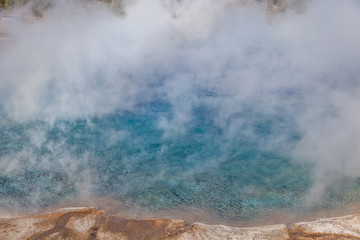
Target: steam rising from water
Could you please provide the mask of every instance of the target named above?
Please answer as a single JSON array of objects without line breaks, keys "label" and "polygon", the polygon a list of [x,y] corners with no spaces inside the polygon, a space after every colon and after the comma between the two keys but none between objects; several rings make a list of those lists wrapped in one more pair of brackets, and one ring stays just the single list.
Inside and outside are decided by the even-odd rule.
[{"label": "steam rising from water", "polygon": [[[192,179],[209,185],[206,191],[225,187],[214,179],[218,170],[222,174],[233,171],[233,179],[224,177],[226,182],[235,186],[225,203],[230,209],[241,208],[253,199],[267,199],[262,206],[254,204],[253,209],[272,206],[272,195],[281,194],[285,208],[298,198],[301,205],[317,204],[347,183],[356,197],[360,191],[353,183],[360,175],[359,153],[360,145],[360,78],[360,3],[355,0],[319,0],[307,2],[306,12],[299,14],[290,10],[278,16],[268,16],[262,3],[202,0],[166,1],[137,0],[126,4],[124,16],[119,17],[105,9],[88,10],[75,3],[58,3],[39,20],[30,25],[18,25],[12,30],[17,40],[0,55],[1,126],[0,131],[2,190],[11,201],[22,196],[32,200],[31,206],[71,195],[83,195],[106,192],[118,192],[121,198],[128,194],[140,204],[148,206],[166,204],[149,193],[163,194],[161,184],[174,185],[185,194],[192,193],[197,197],[220,198],[198,190],[196,185],[187,186],[186,179]],[[189,203],[186,197],[175,191],[177,198]],[[220,208],[220,204],[215,201],[208,208]],[[47,179],[39,185],[30,179]],[[262,189],[264,183],[274,188]],[[194,205],[205,206],[202,201]],[[149,167],[149,172],[144,171],[145,165]]]}]

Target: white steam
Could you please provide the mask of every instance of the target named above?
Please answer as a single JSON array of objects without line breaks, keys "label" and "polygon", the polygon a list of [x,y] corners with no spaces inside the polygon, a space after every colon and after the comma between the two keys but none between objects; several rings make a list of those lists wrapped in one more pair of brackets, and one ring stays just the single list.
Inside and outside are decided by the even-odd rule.
[{"label": "white steam", "polygon": [[[311,191],[312,199],[320,198],[329,185],[341,178],[355,178],[360,176],[360,5],[358,0],[318,0],[308,1],[304,12],[299,14],[290,10],[276,16],[268,16],[263,3],[229,0],[221,1],[205,0],[164,1],[137,0],[126,5],[124,16],[116,16],[106,9],[89,10],[76,4],[56,4],[54,8],[45,12],[44,17],[30,25],[19,25],[12,31],[16,39],[0,57],[0,93],[5,112],[11,119],[21,122],[33,119],[38,119],[51,122],[57,119],[74,119],[98,116],[118,110],[131,110],[135,105],[162,96],[172,104],[175,112],[174,119],[159,119],[158,126],[169,132],[182,131],[190,120],[192,107],[202,100],[198,96],[198,89],[214,92],[220,98],[208,103],[220,110],[215,122],[231,133],[243,124],[240,120],[230,119],[246,105],[268,114],[283,111],[295,119],[301,134],[301,139],[294,148],[293,157],[299,161],[304,161],[315,165],[316,180]],[[40,131],[32,137],[35,145],[46,141]],[[280,147],[287,146],[283,137],[281,133],[273,142]]]}]

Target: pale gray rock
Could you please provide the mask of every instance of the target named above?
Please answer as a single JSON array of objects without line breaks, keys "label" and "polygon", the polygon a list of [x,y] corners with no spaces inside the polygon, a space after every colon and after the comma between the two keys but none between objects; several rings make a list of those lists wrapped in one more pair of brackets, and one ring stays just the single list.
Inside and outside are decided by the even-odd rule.
[{"label": "pale gray rock", "polygon": [[305,222],[295,223],[294,228],[296,233],[298,233],[309,236],[309,237],[314,236],[324,236],[322,237],[328,236],[330,237],[331,235],[346,238],[353,238],[360,239],[360,215],[348,215],[348,216],[329,218],[318,219],[318,220],[311,222]]},{"label": "pale gray rock", "polygon": [[288,228],[284,225],[275,225],[259,227],[249,228],[244,228],[232,227],[220,225],[207,225],[200,223],[195,223],[190,230],[186,232],[177,239],[182,240],[197,240],[208,239],[221,240],[225,239],[238,240],[254,240],[258,239],[265,240],[285,240],[290,239],[289,232]]}]

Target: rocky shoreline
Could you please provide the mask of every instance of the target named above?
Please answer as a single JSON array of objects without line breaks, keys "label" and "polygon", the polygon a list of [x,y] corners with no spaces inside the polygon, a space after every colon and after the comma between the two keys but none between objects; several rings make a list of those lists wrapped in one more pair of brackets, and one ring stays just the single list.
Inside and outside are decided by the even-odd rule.
[{"label": "rocky shoreline", "polygon": [[250,227],[244,228],[219,225],[209,225],[196,222],[192,223],[181,220],[171,219],[135,219],[127,218],[117,215],[106,215],[104,210],[90,207],[76,207],[72,208],[63,208],[50,211],[40,214],[18,215],[0,215],[0,239],[7,239],[18,240],[26,239],[30,240],[41,239],[57,239],[61,240],[70,239],[82,240],[89,239],[109,240],[114,239],[140,240],[171,239],[193,240],[216,239],[243,239],[250,240],[255,239],[282,240],[294,239],[295,240],[308,240],[312,239],[323,240],[341,239],[346,240],[360,239],[360,214],[351,215],[340,217],[318,219],[310,222],[302,222],[296,223],[292,226],[288,226],[281,224],[257,227]]}]

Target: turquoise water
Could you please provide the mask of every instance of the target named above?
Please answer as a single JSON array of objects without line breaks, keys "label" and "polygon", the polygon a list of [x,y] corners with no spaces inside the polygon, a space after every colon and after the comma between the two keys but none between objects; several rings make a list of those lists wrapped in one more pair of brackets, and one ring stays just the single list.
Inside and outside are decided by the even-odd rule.
[{"label": "turquoise water", "polygon": [[[305,207],[304,197],[312,184],[311,165],[302,164],[291,158],[290,153],[292,148],[301,138],[293,118],[282,111],[265,114],[244,106],[242,111],[228,117],[226,124],[217,124],[215,120],[219,110],[210,104],[201,103],[191,109],[191,118],[181,132],[168,132],[159,126],[159,119],[173,119],[174,113],[172,105],[164,100],[159,99],[152,102],[139,104],[130,111],[119,111],[86,119],[60,120],[51,123],[38,120],[23,122],[11,121],[3,112],[0,129],[0,157],[7,170],[0,173],[0,196],[2,207],[14,207],[27,208],[51,206],[82,196],[108,196],[122,201],[129,205],[153,211],[177,209],[203,209],[212,211],[226,219],[238,219],[251,216],[262,215],[282,209]],[[327,197],[329,203],[344,202],[344,196],[340,197],[335,191]],[[241,121],[241,125],[229,129],[230,121]],[[348,184],[353,192],[358,192],[358,185]],[[201,99],[215,98],[213,95],[205,94]],[[280,135],[283,139],[279,144],[273,143]]]},{"label": "turquoise water", "polygon": [[[177,1],[179,12],[159,2],[152,6],[149,1],[139,1],[139,5],[130,6],[129,15],[120,18],[102,13],[69,13],[68,17],[52,17],[15,30],[16,40],[0,57],[0,208],[22,208],[49,207],[68,202],[100,196],[117,199],[130,207],[154,211],[202,209],[227,219],[238,219],[268,214],[283,209],[305,209],[310,206],[327,207],[358,200],[360,193],[358,154],[360,134],[359,121],[359,45],[355,34],[357,20],[342,21],[351,8],[343,8],[344,14],[333,16],[334,11],[323,11],[324,8],[338,10],[342,3],[335,1],[318,1],[307,13],[294,16],[283,14],[270,19],[262,9],[231,8],[227,4],[207,12],[195,4],[194,8],[180,5],[192,1]],[[189,9],[201,9],[201,14],[195,14]],[[354,10],[355,19],[360,15]]]},{"label": "turquoise water", "polygon": [[[0,197],[4,204],[15,203],[22,207],[50,206],[83,194],[84,176],[90,178],[87,182],[89,194],[108,196],[155,211],[188,207],[213,210],[226,218],[235,218],[270,210],[292,207],[301,204],[300,200],[310,186],[309,168],[291,160],[287,152],[270,143],[280,134],[285,136],[288,143],[295,142],[300,138],[291,119],[284,115],[265,115],[246,107],[227,121],[242,120],[242,126],[229,130],[227,125],[221,126],[215,123],[217,112],[216,108],[203,104],[193,107],[190,120],[182,132],[173,132],[170,136],[158,124],[160,118],[172,119],[173,115],[172,104],[161,100],[140,104],[131,111],[121,111],[86,119],[78,119],[70,121],[60,120],[51,124],[37,120],[20,123],[11,121],[3,115],[0,128],[0,156],[3,162],[7,159],[17,160],[14,169],[0,175]],[[41,135],[42,140],[37,142],[32,137]],[[215,97],[205,95],[204,99]]]}]

